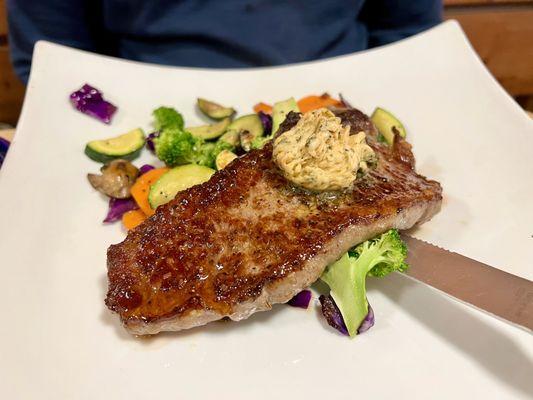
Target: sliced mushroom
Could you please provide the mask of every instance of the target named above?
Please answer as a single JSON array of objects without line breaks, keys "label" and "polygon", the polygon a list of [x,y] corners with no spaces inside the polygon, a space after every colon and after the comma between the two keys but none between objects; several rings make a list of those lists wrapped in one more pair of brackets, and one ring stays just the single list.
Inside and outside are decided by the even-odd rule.
[{"label": "sliced mushroom", "polygon": [[222,150],[217,156],[215,162],[217,169],[220,170],[224,168],[231,163],[234,159],[238,158],[238,156],[234,153],[228,150]]},{"label": "sliced mushroom", "polygon": [[104,194],[112,198],[123,199],[131,196],[130,190],[139,174],[139,170],[127,160],[118,159],[112,161],[101,168],[102,175],[94,174],[88,174],[87,176],[89,181],[94,188]]}]

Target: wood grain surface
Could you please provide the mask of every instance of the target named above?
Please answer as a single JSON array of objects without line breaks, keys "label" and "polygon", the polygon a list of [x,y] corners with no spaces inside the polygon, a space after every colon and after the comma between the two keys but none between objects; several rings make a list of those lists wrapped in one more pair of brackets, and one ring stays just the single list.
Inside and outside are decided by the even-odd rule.
[{"label": "wood grain surface", "polygon": [[0,0],[0,42],[1,44],[3,39],[4,41],[6,37],[8,32],[7,21],[7,14],[5,4],[5,0]]},{"label": "wood grain surface", "polygon": [[478,9],[450,9],[445,12],[446,19],[454,19],[458,20],[476,50],[491,72],[512,95],[533,95],[533,6],[514,8],[510,7]]},{"label": "wood grain surface", "polygon": [[9,52],[7,36],[8,31],[7,20],[7,15],[5,5],[5,0],[0,0],[0,122],[12,124],[16,124],[22,105],[25,90],[24,86],[15,74],[9,58]]},{"label": "wood grain surface", "polygon": [[9,58],[8,46],[0,46],[0,122],[5,122],[14,125],[18,118],[22,105],[25,88],[13,71]]}]

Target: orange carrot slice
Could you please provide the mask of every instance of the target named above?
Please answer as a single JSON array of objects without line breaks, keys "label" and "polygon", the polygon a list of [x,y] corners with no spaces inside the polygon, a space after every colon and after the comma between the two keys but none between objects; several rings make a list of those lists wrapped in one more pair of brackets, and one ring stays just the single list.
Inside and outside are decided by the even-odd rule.
[{"label": "orange carrot slice", "polygon": [[258,113],[259,112],[261,111],[267,114],[271,114],[272,112],[272,106],[262,102],[260,102],[253,107],[254,112]]},{"label": "orange carrot slice", "polygon": [[164,167],[151,170],[142,175],[136,180],[134,184],[131,188],[131,192],[132,196],[138,205],[141,210],[148,216],[152,216],[155,212],[150,206],[148,199],[150,188],[161,176],[170,169]]},{"label": "orange carrot slice", "polygon": [[133,229],[134,228],[143,222],[147,217],[147,216],[143,211],[136,209],[138,210],[132,210],[127,212],[123,214],[122,218],[122,222],[124,226],[127,230]]},{"label": "orange carrot slice", "polygon": [[299,109],[303,113],[325,107],[333,106],[338,107],[342,105],[341,102],[333,98],[326,93],[320,96],[312,95],[304,97],[297,102]]}]

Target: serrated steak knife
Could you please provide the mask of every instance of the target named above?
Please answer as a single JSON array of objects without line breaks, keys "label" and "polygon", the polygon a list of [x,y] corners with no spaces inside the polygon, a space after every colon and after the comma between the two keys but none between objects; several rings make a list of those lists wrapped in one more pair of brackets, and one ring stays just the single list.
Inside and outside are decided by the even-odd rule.
[{"label": "serrated steak knife", "polygon": [[529,331],[533,331],[533,282],[511,274],[461,255],[408,236],[402,234],[402,238],[408,246],[408,254],[407,261],[410,266],[406,273],[415,279],[431,286],[475,307],[520,326]]}]

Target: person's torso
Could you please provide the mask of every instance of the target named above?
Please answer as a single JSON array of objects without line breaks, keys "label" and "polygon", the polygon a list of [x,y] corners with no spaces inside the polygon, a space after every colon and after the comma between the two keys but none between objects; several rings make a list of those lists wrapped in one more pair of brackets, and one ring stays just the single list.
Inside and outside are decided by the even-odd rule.
[{"label": "person's torso", "polygon": [[105,30],[113,37],[113,46],[118,56],[141,61],[190,66],[221,67],[240,67],[283,64],[329,57],[365,49],[368,41],[366,27],[358,19],[364,0],[358,0],[173,0],[103,0],[103,22]]}]

